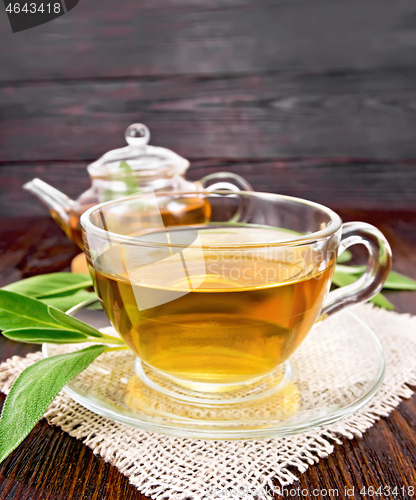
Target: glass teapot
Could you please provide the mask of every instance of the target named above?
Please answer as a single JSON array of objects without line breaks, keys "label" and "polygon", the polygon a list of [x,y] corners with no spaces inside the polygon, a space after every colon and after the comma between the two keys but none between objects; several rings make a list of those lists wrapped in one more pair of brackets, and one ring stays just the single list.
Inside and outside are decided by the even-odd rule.
[{"label": "glass teapot", "polygon": [[[224,189],[233,191],[252,190],[250,184],[240,176],[232,173],[222,172],[211,174],[195,182],[185,180],[185,174],[189,166],[189,161],[168,149],[148,145],[150,137],[149,129],[144,124],[133,124],[126,129],[125,136],[128,146],[108,152],[87,167],[93,185],[76,200],[73,200],[55,188],[37,178],[25,184],[23,188],[37,196],[48,208],[53,218],[70,239],[76,242],[83,250],[82,234],[79,220],[82,213],[96,204],[130,195],[151,187],[155,192],[186,191]],[[184,223],[184,216],[190,223],[198,221],[198,203],[195,199],[195,206],[191,205],[183,209],[180,224]]]}]

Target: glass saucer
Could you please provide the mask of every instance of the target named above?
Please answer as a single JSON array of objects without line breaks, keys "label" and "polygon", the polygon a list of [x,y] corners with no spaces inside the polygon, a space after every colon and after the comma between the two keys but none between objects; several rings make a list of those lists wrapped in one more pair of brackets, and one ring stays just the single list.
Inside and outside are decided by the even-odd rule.
[{"label": "glass saucer", "polygon": [[[385,364],[382,346],[373,331],[351,311],[339,313],[316,325],[288,362],[263,379],[260,384],[246,385],[231,393],[202,394],[192,388],[179,387],[139,361],[130,350],[116,351],[102,354],[83,372],[65,386],[64,391],[77,402],[97,414],[118,422],[148,431],[178,436],[205,439],[252,439],[277,437],[299,433],[335,422],[351,415],[368,402],[378,390],[384,377]],[[111,328],[103,311],[84,306],[72,315],[97,328]],[[59,345],[45,344],[42,351],[45,357],[84,348],[86,344],[72,345]]]}]

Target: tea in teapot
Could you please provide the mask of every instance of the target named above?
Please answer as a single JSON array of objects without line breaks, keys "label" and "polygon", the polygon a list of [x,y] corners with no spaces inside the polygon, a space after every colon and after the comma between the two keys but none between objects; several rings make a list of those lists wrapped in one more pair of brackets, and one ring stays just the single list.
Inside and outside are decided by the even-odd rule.
[{"label": "tea in teapot", "polygon": [[[128,196],[150,188],[155,192],[190,192],[223,189],[234,191],[252,190],[250,184],[241,177],[232,173],[222,172],[211,174],[195,182],[186,181],[185,176],[190,162],[167,148],[149,146],[150,132],[144,124],[133,124],[126,129],[125,136],[128,146],[110,151],[87,167],[92,186],[76,200],[71,199],[63,193],[41,180],[36,178],[24,185],[24,189],[36,195],[48,208],[53,218],[70,239],[72,239],[83,250],[82,234],[79,220],[81,215],[88,209],[100,203]],[[206,221],[210,210],[202,199],[196,197],[188,199],[187,203],[161,215],[167,226],[202,223]]]}]

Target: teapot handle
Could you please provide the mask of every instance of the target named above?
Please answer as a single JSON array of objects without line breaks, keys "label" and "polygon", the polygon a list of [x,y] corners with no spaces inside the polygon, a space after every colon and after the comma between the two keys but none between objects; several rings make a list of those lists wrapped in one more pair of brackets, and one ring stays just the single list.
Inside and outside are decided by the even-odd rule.
[{"label": "teapot handle", "polygon": [[[227,191],[231,193],[225,196],[238,198],[237,194],[231,194],[243,191],[253,191],[252,186],[242,177],[236,174],[227,172],[219,172],[217,173],[210,174],[202,178],[199,182],[203,189],[208,192],[217,191]],[[242,207],[244,206],[240,202],[240,206],[234,214],[231,219],[226,222],[230,223],[244,223],[248,220],[250,211]],[[219,196],[218,194],[213,196]]]},{"label": "teapot handle", "polygon": [[208,191],[223,190],[236,192],[243,191],[253,191],[253,188],[248,181],[247,181],[242,177],[236,174],[228,172],[218,172],[216,173],[210,174],[204,177],[199,181],[201,184],[204,190]]}]

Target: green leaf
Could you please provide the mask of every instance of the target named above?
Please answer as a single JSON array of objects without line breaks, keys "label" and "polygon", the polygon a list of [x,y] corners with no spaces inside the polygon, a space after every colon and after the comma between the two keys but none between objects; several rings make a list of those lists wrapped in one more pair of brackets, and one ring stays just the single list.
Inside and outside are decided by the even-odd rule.
[{"label": "green leaf", "polygon": [[382,294],[380,293],[373,298],[369,301],[380,307],[382,307],[389,310],[394,310],[394,305]]},{"label": "green leaf", "polygon": [[352,274],[359,274],[361,275],[367,268],[367,266],[346,266],[338,264],[336,266],[335,273]]},{"label": "green leaf", "polygon": [[85,290],[79,290],[74,292],[69,295],[65,294],[62,294],[58,296],[50,296],[45,298],[39,299],[45,304],[50,305],[62,311],[67,311],[73,307],[87,300],[98,297],[94,292],[88,292]]},{"label": "green leaf", "polygon": [[58,343],[85,342],[92,338],[103,343],[118,344],[125,344],[122,340],[102,333],[86,324],[65,314],[61,311],[38,300],[16,293],[0,289],[0,327],[4,336],[17,341],[33,343],[41,343],[45,342]]},{"label": "green leaf", "polygon": [[[125,161],[121,161],[119,165],[119,173],[126,174],[120,177],[119,182],[123,182],[125,184],[125,188],[122,194],[124,196],[134,194],[140,191],[137,178],[134,173],[135,172],[129,164]],[[102,194],[103,200],[101,201],[108,201],[120,197],[120,191],[114,191],[110,189],[105,189]]]},{"label": "green leaf", "polygon": [[355,275],[344,273],[337,273],[335,272],[332,279],[333,284],[334,284],[339,287],[345,286],[355,282],[360,277]]},{"label": "green leaf", "polygon": [[48,310],[48,306],[36,299],[17,293],[0,289],[0,330],[9,330],[29,327],[38,328],[65,328],[62,324],[49,315]]},{"label": "green leaf", "polygon": [[345,250],[339,257],[338,255],[337,262],[340,263],[344,263],[349,261],[350,259],[351,261],[352,256],[351,252],[347,250]]},{"label": "green leaf", "polygon": [[58,321],[67,327],[69,327],[72,329],[83,333],[87,336],[99,338],[103,338],[103,334],[94,328],[82,322],[77,319],[70,316],[48,305],[48,311],[51,317]]},{"label": "green leaf", "polygon": [[95,345],[80,351],[46,358],[30,366],[23,371],[14,383],[6,399],[0,419],[0,463],[4,460],[25,438],[39,421],[50,404],[66,383],[75,377],[91,364],[107,347],[100,345]]},{"label": "green leaf", "polygon": [[46,274],[29,278],[8,285],[3,289],[22,294],[36,298],[44,298],[87,288],[92,286],[92,281],[90,276],[84,274],[70,273],[65,273],[61,272],[57,273]]},{"label": "green leaf", "polygon": [[19,342],[41,344],[46,342],[56,344],[64,344],[86,342],[90,336],[86,334],[78,331],[66,329],[31,328],[30,326],[26,328],[22,328],[4,331],[2,335],[12,340]]},{"label": "green leaf", "polygon": [[384,288],[402,290],[416,290],[416,281],[401,274],[393,271],[391,271],[385,283],[384,284]]},{"label": "green leaf", "polygon": [[120,162],[119,167],[119,171],[122,172],[126,173],[130,173],[134,172],[130,165],[124,160]]},{"label": "green leaf", "polygon": [[103,311],[103,309],[102,305],[100,301],[97,301],[88,306],[88,309],[91,310],[96,310]]},{"label": "green leaf", "polygon": [[119,165],[119,171],[127,174],[131,174],[124,177],[123,178],[123,182],[125,183],[126,187],[126,194],[133,194],[137,192],[138,192],[138,185],[137,180],[134,174],[134,171],[129,164],[125,161],[121,161]]},{"label": "green leaf", "polygon": [[66,311],[79,304],[96,296],[93,292],[89,292],[85,289],[92,286],[92,281],[90,277],[84,274],[64,273],[52,273],[26,279],[16,282],[4,287],[4,290],[10,291],[36,298],[43,302],[44,304],[51,305],[63,311]]},{"label": "green leaf", "polygon": [[[361,276],[345,273],[334,273],[333,280],[332,280],[335,285],[340,287],[348,285],[354,283]],[[383,295],[380,293],[373,298],[369,301],[380,307],[383,307],[392,311],[394,308],[393,304]]]},{"label": "green leaf", "polygon": [[[351,283],[360,277],[365,270],[367,266],[344,266],[337,264],[333,279],[334,284],[341,286]],[[405,290],[416,290],[416,281],[412,279],[393,271],[391,271],[383,286],[384,289]],[[343,279],[341,275],[354,275],[354,279]],[[338,285],[337,281],[341,283],[342,282],[343,284]]]}]

